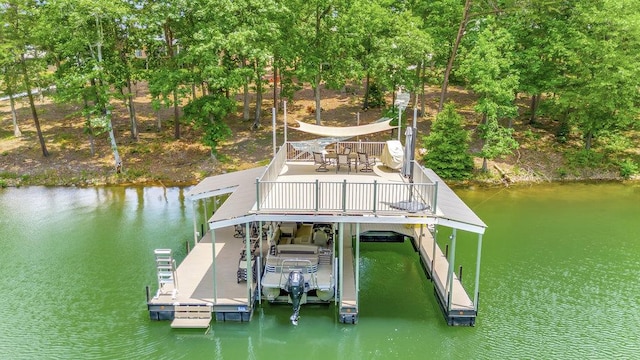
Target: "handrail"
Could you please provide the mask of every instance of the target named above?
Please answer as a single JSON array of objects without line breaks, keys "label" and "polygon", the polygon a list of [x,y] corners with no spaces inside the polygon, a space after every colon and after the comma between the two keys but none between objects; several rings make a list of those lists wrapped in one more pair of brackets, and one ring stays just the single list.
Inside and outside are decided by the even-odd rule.
[{"label": "handrail", "polygon": [[425,208],[409,211],[414,212],[433,211],[435,203],[435,183],[390,183],[370,182],[322,181],[317,180],[313,181],[262,181],[257,184],[261,200],[257,207],[261,211],[281,211],[315,213],[328,212],[334,213],[339,212],[347,213],[354,212],[375,214],[380,213],[406,213],[408,209],[403,209],[397,205],[399,201],[422,203]]}]

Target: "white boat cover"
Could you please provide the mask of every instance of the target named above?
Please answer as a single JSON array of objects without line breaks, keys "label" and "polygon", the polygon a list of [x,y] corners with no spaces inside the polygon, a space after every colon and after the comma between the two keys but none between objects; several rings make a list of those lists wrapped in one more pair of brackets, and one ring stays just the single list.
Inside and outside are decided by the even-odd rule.
[{"label": "white boat cover", "polygon": [[354,137],[368,134],[396,129],[398,126],[391,126],[390,123],[392,119],[385,119],[382,121],[378,121],[373,123],[357,126],[337,127],[323,126],[306,123],[297,120],[299,127],[293,129],[325,137],[337,137],[335,138],[344,137]]},{"label": "white boat cover", "polygon": [[386,144],[384,148],[380,157],[381,162],[386,166],[392,169],[398,170],[398,169],[402,168],[404,156],[404,151],[401,143],[397,140],[386,141]]}]

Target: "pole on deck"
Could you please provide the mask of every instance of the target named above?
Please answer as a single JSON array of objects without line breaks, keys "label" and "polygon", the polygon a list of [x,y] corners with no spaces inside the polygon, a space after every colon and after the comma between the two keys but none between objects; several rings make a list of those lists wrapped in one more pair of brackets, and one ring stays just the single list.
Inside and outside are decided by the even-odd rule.
[{"label": "pole on deck", "polygon": [[338,269],[339,275],[339,305],[341,307],[343,295],[344,271],[344,223],[340,222],[339,225],[339,242],[338,246],[339,256],[339,271]]},{"label": "pole on deck", "polygon": [[474,306],[476,313],[478,310],[478,306],[479,288],[480,266],[481,260],[482,234],[478,234],[478,243],[476,263],[475,285],[474,296]]},{"label": "pole on deck", "polygon": [[272,134],[273,152],[273,156],[275,159],[276,153],[276,109],[274,108],[272,108]]},{"label": "pole on deck", "polygon": [[451,242],[451,250],[449,262],[448,277],[448,281],[449,281],[448,285],[449,289],[448,298],[448,302],[447,307],[448,311],[451,311],[452,298],[453,282],[453,276],[455,256],[456,233],[457,229],[454,228],[453,230]]},{"label": "pole on deck", "polygon": [[283,102],[283,108],[284,126],[284,142],[285,146],[288,140],[287,133],[288,126],[287,121],[287,103],[285,99]]},{"label": "pole on deck", "polygon": [[216,241],[215,230],[211,230],[212,247],[212,251],[213,255],[212,260],[212,265],[213,285],[213,304],[217,303],[217,292],[216,271]]}]

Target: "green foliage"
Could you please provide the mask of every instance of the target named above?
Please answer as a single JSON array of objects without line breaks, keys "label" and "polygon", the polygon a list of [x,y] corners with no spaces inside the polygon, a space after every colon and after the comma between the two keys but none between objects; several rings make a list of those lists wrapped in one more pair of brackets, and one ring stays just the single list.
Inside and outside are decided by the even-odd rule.
[{"label": "green foliage", "polygon": [[570,125],[568,121],[560,121],[560,123],[555,133],[555,137],[557,142],[563,144],[567,142],[570,134]]},{"label": "green foliage", "polygon": [[384,95],[384,92],[377,83],[374,82],[370,84],[369,91],[369,101],[368,105],[372,108],[385,107],[386,103]]},{"label": "green foliage", "polygon": [[639,173],[640,169],[639,165],[631,159],[628,158],[623,160],[618,164],[619,168],[620,176],[625,179],[629,179],[630,177]]},{"label": "green foliage", "polygon": [[473,159],[469,152],[469,133],[463,128],[463,118],[457,113],[454,105],[449,102],[438,115],[432,126],[429,136],[423,138],[423,144],[427,151],[423,158],[425,165],[432,169],[442,177],[446,179],[465,179],[471,176],[473,169]]},{"label": "green foliage", "polygon": [[566,157],[568,165],[572,168],[597,168],[601,167],[605,165],[605,156],[598,152],[591,150],[583,149],[575,151],[570,151],[566,153]]},{"label": "green foliage", "polygon": [[491,160],[508,155],[513,153],[513,150],[517,149],[519,145],[512,135],[514,129],[502,127],[495,118],[488,118],[487,123],[479,125],[478,129],[480,133],[480,137],[484,140],[484,144],[479,154],[483,158]]},{"label": "green foliage", "polygon": [[184,107],[184,112],[185,118],[193,124],[195,128],[203,130],[203,134],[202,143],[211,148],[212,154],[216,154],[216,148],[219,142],[231,135],[231,131],[224,121],[223,121],[227,114],[235,110],[235,102],[219,94],[204,96],[192,101]]}]

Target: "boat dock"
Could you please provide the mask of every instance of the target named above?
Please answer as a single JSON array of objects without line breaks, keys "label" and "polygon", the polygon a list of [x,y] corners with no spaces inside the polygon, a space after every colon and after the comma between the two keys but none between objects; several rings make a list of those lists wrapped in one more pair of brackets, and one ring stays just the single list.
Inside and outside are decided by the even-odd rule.
[{"label": "boat dock", "polygon": [[[332,266],[311,276],[336,285],[333,293],[309,296],[319,301],[335,302],[338,322],[353,324],[358,323],[359,303],[359,251],[361,236],[369,241],[392,241],[409,239],[414,247],[428,279],[432,280],[435,295],[448,325],[474,325],[478,310],[480,252],[485,225],[434,172],[415,163],[411,181],[399,171],[387,168],[378,161],[369,172],[358,172],[358,163],[354,161],[354,168],[340,170],[331,167],[325,172],[317,172],[318,165],[294,147],[286,145],[281,148],[269,166],[211,177],[189,191],[188,195],[195,207],[201,200],[219,197],[225,199],[209,219],[206,205],[200,220],[194,219],[194,246],[173,273],[158,270],[158,292],[147,300],[150,317],[155,320],[173,320],[172,327],[208,327],[211,320],[249,322],[254,309],[264,300],[261,281],[270,286],[282,285],[283,274],[278,274],[280,279],[276,282],[265,276],[272,276],[265,268],[269,254],[285,249],[295,252],[314,248],[313,224],[331,224]],[[478,234],[474,289],[470,291],[464,287],[454,272],[456,235],[458,230]],[[379,160],[384,144],[358,143],[342,143],[340,146],[363,147]],[[437,239],[435,230],[440,227],[452,229],[452,235],[447,239]],[[282,290],[268,301],[287,302],[287,293]],[[198,230],[198,221],[206,221],[209,229],[201,236]],[[450,250],[445,254],[442,249],[444,242]]]}]

